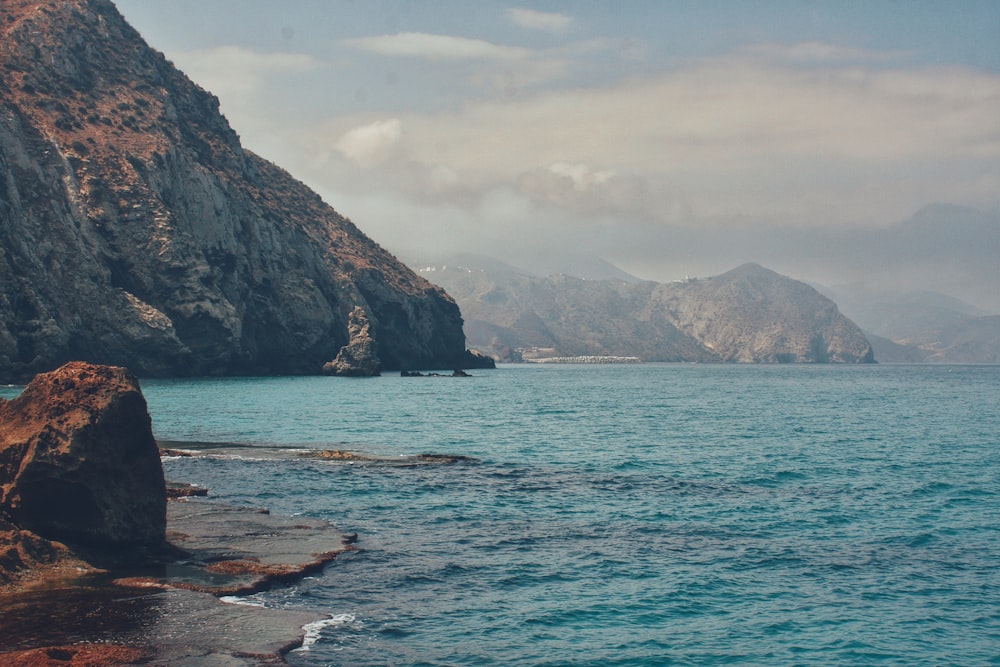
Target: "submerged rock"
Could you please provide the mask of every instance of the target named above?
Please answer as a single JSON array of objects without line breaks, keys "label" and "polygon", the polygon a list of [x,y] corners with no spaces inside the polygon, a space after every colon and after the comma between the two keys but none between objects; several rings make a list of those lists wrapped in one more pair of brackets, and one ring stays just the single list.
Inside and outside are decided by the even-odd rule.
[{"label": "submerged rock", "polygon": [[268,588],[274,584],[293,580],[320,569],[337,555],[350,548],[343,534],[326,521],[302,517],[285,517],[271,514],[267,511],[235,507],[209,502],[189,500],[172,502],[168,506],[168,539],[173,546],[183,550],[185,568],[170,568],[161,583],[218,594],[244,594]]},{"label": "submerged rock", "polygon": [[302,644],[306,625],[317,623],[317,614],[306,611],[269,609],[243,604],[228,604],[211,594],[198,591],[145,585],[122,586],[96,580],[89,585],[51,590],[31,590],[0,598],[4,613],[4,623],[0,625],[0,665],[59,667],[101,667],[113,665],[141,665],[160,667],[255,667],[285,664],[281,656]]},{"label": "submerged rock", "polygon": [[7,401],[0,399],[0,510],[16,526],[49,539],[107,549],[164,543],[166,520],[166,492],[162,469],[145,401],[136,378],[123,368],[71,362],[52,372],[36,376],[17,398]]}]

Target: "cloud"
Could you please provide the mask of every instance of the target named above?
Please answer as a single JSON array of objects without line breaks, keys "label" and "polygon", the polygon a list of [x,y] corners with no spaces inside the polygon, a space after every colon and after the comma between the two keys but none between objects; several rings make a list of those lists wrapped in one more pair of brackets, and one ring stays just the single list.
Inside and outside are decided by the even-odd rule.
[{"label": "cloud", "polygon": [[779,61],[796,62],[817,64],[822,63],[853,62],[886,62],[900,58],[905,54],[871,50],[853,47],[813,41],[792,44],[772,43],[751,44],[741,51],[746,54]]},{"label": "cloud", "polygon": [[588,165],[580,163],[572,164],[564,162],[557,162],[549,167],[549,171],[558,176],[568,178],[573,185],[574,189],[581,192],[606,183],[615,177],[615,172],[611,170],[594,171]]},{"label": "cloud", "polygon": [[334,147],[353,162],[364,167],[371,167],[387,158],[393,149],[399,142],[402,136],[402,124],[397,118],[380,120],[354,128],[346,132],[334,142]]},{"label": "cloud", "polygon": [[561,32],[573,23],[573,18],[563,14],[546,12],[522,8],[512,8],[507,10],[508,18],[517,25],[524,28],[552,32]]},{"label": "cloud", "polygon": [[321,65],[314,57],[304,54],[280,52],[265,53],[237,46],[222,46],[210,49],[183,52],[173,56],[177,66],[201,86],[225,99],[239,97],[244,98],[260,91],[269,78],[309,72],[317,69]]},{"label": "cloud", "polygon": [[[622,263],[647,277],[721,272],[741,261],[775,262],[791,229],[808,235],[823,229],[888,223],[905,218],[930,201],[947,201],[985,208],[1000,206],[1000,76],[967,68],[908,67],[838,61],[808,64],[740,52],[630,79],[583,88],[534,90],[518,96],[472,100],[446,110],[330,118],[324,127],[302,127],[298,136],[283,139],[309,156],[320,146],[337,146],[330,159],[318,166],[287,163],[291,170],[328,196],[331,204],[358,221],[378,241],[400,255],[416,249],[482,250],[514,257],[528,249],[575,247]],[[816,257],[826,247],[798,244]]]},{"label": "cloud", "polygon": [[498,45],[484,40],[453,36],[411,32],[352,39],[345,42],[348,46],[365,51],[385,56],[422,58],[432,60],[486,60],[513,61],[527,59],[533,53],[527,49]]}]

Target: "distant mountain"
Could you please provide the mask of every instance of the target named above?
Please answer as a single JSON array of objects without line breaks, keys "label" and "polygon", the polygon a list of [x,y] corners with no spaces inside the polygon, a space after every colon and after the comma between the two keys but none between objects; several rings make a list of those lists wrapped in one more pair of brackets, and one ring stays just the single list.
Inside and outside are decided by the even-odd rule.
[{"label": "distant mountain", "polygon": [[815,362],[872,362],[872,348],[859,329],[839,312],[835,304],[809,286],[750,263],[715,278],[661,284],[649,281],[633,283],[617,280],[587,280],[562,274],[541,277],[492,263],[488,266],[471,264],[425,267],[421,273],[453,294],[465,315],[467,340],[471,346],[505,361],[536,357],[579,356],[634,356],[646,361],[710,361],[764,363]]},{"label": "distant mountain", "polygon": [[817,288],[835,301],[840,309],[865,330],[890,339],[904,338],[913,333],[945,323],[985,315],[981,310],[956,298],[930,291],[900,291],[859,284]]},{"label": "distant mountain", "polygon": [[923,361],[957,363],[1000,363],[1000,316],[986,316],[961,320],[926,329],[903,341],[907,346],[920,348],[925,354]]},{"label": "distant mountain", "polygon": [[810,256],[820,265],[829,264],[838,266],[840,273],[852,276],[849,280],[876,295],[929,292],[950,296],[954,299],[973,304],[984,314],[1000,314],[1000,272],[997,268],[1000,251],[1000,211],[984,211],[955,205],[935,204],[923,208],[910,218],[882,229],[845,231],[827,236]]},{"label": "distant mountain", "polygon": [[348,314],[358,305],[365,311],[383,368],[453,368],[468,365],[460,313],[452,298],[414,273],[279,167],[243,149],[212,95],[195,85],[141,39],[108,0],[3,0],[0,11],[0,382],[26,377],[71,359],[126,365],[140,375],[316,373],[348,342]]},{"label": "distant mountain", "polygon": [[953,297],[926,291],[896,291],[855,284],[820,289],[837,302],[843,312],[868,332],[878,360],[902,362],[992,363],[1000,362],[1000,316],[987,315],[977,308]]}]

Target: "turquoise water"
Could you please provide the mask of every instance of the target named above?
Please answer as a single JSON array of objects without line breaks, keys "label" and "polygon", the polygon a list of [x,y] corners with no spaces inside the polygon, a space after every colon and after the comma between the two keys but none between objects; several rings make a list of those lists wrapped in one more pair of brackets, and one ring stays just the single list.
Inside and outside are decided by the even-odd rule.
[{"label": "turquoise water", "polygon": [[351,450],[387,457],[432,452],[475,456],[479,463],[409,466],[316,461],[194,458],[166,460],[167,477],[207,486],[218,501],[268,507],[275,512],[320,517],[359,535],[359,551],[341,556],[320,576],[251,597],[254,604],[312,609],[330,617],[311,630],[308,649],[289,655],[291,665],[884,665],[1000,664],[1000,366],[736,366],[651,364],[620,366],[507,366],[466,378],[282,378],[143,382],[157,438]]}]

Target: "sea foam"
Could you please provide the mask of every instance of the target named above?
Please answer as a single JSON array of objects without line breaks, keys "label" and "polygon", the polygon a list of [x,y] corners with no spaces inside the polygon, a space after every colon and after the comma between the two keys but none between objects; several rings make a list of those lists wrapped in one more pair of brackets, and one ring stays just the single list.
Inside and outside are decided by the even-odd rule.
[{"label": "sea foam", "polygon": [[319,640],[322,630],[328,627],[334,627],[355,622],[355,615],[347,613],[343,614],[338,614],[304,625],[303,629],[305,633],[302,645],[295,651],[309,651],[312,646]]}]

